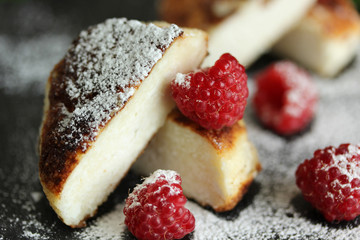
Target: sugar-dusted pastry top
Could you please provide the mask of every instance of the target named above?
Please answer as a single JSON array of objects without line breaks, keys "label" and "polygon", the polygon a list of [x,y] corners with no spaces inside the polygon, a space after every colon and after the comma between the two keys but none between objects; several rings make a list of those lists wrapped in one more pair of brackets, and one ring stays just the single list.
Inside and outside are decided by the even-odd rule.
[{"label": "sugar-dusted pastry top", "polygon": [[110,19],[105,22],[91,27],[81,32],[79,36],[73,43],[62,61],[56,65],[49,78],[45,114],[40,140],[40,173],[42,181],[46,183],[48,188],[57,192],[61,191],[62,183],[76,165],[77,159],[77,154],[85,152],[103,128],[127,103],[141,83],[149,74],[154,66],[174,40],[182,35],[183,31],[175,25],[161,28],[153,24],[145,24],[135,20],[119,19]]},{"label": "sugar-dusted pastry top", "polygon": [[218,152],[227,151],[235,147],[235,141],[239,135],[243,135],[246,130],[245,123],[241,120],[236,123],[231,127],[224,127],[219,130],[211,130],[213,129],[208,130],[202,127],[198,124],[185,117],[178,109],[174,109],[169,115],[169,119],[197,133],[211,143]]},{"label": "sugar-dusted pastry top", "polygon": [[337,37],[346,35],[348,33],[352,35],[354,31],[356,32],[360,32],[360,19],[358,14],[351,0],[318,0],[318,3],[309,11],[308,16],[319,22],[323,27],[324,34],[331,36]]}]

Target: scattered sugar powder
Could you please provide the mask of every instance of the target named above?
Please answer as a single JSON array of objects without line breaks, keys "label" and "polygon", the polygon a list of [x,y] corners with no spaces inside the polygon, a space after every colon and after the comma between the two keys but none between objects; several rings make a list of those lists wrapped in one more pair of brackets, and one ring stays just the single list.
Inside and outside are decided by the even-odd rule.
[{"label": "scattered sugar powder", "polygon": [[23,236],[31,239],[39,239],[41,238],[41,234],[37,233],[34,233],[28,230],[25,230],[23,234]]},{"label": "scattered sugar powder", "polygon": [[[59,125],[59,132],[66,132],[64,143],[79,145],[85,141],[94,140],[100,127],[106,124],[117,111],[121,109],[134,93],[136,89],[147,76],[156,63],[175,38],[183,34],[182,30],[175,25],[170,25],[169,27],[161,28],[153,24],[145,24],[135,20],[119,19],[110,19],[102,23],[91,27],[87,30],[81,32],[78,38],[71,47],[65,57],[65,70],[67,74],[65,78],[66,94],[74,104],[71,109],[64,105],[62,109],[63,119]],[[87,145],[82,145],[84,151]]]},{"label": "scattered sugar powder", "polygon": [[2,23],[0,26],[0,89],[6,93],[11,94],[17,94],[31,91],[39,94],[43,94],[46,81],[53,66],[63,57],[71,42],[71,33],[74,23],[68,20],[68,16],[55,15],[54,9],[44,2],[38,1],[34,2],[30,1],[24,1],[19,4],[12,4],[8,0],[9,4],[2,4],[0,8],[0,15],[2,18]]},{"label": "scattered sugar powder", "polygon": [[64,54],[71,40],[69,36],[65,34],[42,34],[29,38],[19,40],[15,40],[7,35],[0,35],[0,89],[4,89],[8,93],[15,94],[24,92],[30,88],[39,94],[43,94],[45,84],[51,70],[54,66]]},{"label": "scattered sugar powder", "polygon": [[295,117],[302,113],[304,109],[308,107],[302,103],[310,101],[307,101],[317,95],[317,89],[313,87],[312,81],[310,76],[305,72],[300,69],[296,65],[290,64],[287,62],[280,62],[275,64],[275,69],[279,72],[283,74],[288,81],[289,87],[293,87],[291,92],[287,96],[292,104],[286,105],[284,111],[291,115]]},{"label": "scattered sugar powder", "polygon": [[118,203],[115,207],[111,212],[105,215],[100,217],[92,223],[82,231],[78,232],[75,234],[78,239],[87,240],[99,239],[104,240],[112,240],[123,239],[122,236],[126,228],[124,223],[125,217],[123,213],[124,203]]},{"label": "scattered sugar powder", "polygon": [[35,192],[31,192],[31,196],[34,201],[35,202],[39,202],[42,197],[43,197],[43,193],[41,192],[33,191]]}]

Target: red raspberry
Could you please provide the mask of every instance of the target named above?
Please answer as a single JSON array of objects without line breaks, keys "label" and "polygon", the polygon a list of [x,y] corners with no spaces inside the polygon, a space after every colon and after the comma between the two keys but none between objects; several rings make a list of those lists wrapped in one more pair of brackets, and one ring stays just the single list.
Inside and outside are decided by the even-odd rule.
[{"label": "red raspberry", "polygon": [[272,65],[259,74],[256,78],[257,91],[256,92],[253,101],[256,113],[264,125],[283,135],[290,135],[298,132],[304,129],[309,123],[314,116],[317,100],[317,90],[308,73],[294,64],[288,61],[282,61]]},{"label": "red raspberry", "polygon": [[216,62],[214,66],[185,75],[183,74],[178,74],[175,80],[171,82],[172,95],[178,107],[183,114],[206,129],[219,129],[225,126],[230,126],[242,118],[245,110],[248,95],[247,78],[244,67],[231,55],[227,53],[221,56]]},{"label": "red raspberry", "polygon": [[129,231],[138,239],[154,240],[159,239],[165,239],[169,240],[182,238],[186,235],[194,230],[195,226],[195,219],[191,212],[184,207],[187,200],[183,193],[181,186],[181,178],[175,171],[167,170],[157,170],[140,185],[136,186],[133,191],[126,200],[126,203],[123,211],[125,216],[125,223],[128,227]]},{"label": "red raspberry", "polygon": [[315,151],[313,159],[305,160],[298,168],[296,172],[296,185],[300,188],[305,199],[309,202],[322,213],[327,221],[332,221],[351,220],[360,214],[360,145],[343,144],[336,148],[331,146],[324,149]]}]

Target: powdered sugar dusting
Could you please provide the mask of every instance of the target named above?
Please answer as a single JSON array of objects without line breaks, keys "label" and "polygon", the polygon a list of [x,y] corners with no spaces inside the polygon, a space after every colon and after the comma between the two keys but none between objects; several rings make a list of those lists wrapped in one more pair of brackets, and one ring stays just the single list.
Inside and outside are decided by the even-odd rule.
[{"label": "powdered sugar dusting", "polygon": [[125,217],[123,213],[124,203],[118,203],[115,207],[111,212],[105,215],[100,217],[88,226],[84,231],[78,232],[75,234],[79,239],[86,240],[100,239],[105,240],[111,240],[122,239],[123,233],[127,226],[124,223]]},{"label": "powdered sugar dusting", "polygon": [[189,89],[190,87],[190,81],[191,77],[189,75],[180,73],[177,73],[175,80],[175,84],[179,85],[180,86],[183,88]]},{"label": "powdered sugar dusting", "polygon": [[[338,169],[340,170],[341,174],[346,176],[348,180],[347,183],[343,184],[337,179],[335,180],[334,184],[338,184],[343,188],[348,187],[354,189],[351,185],[351,181],[356,178],[360,180],[360,163],[357,161],[351,161],[352,158],[357,155],[360,156],[360,145],[349,145],[346,153],[344,154],[335,154],[334,149],[330,149],[326,150],[332,155],[333,162],[334,160],[333,164],[326,165],[326,166],[322,168],[325,171],[327,171],[334,166]],[[330,197],[334,197],[333,193],[328,192]]]},{"label": "powdered sugar dusting", "polygon": [[64,54],[71,42],[71,35],[69,31],[75,24],[66,17],[55,16],[54,9],[44,2],[32,2],[24,1],[19,3],[0,1],[0,15],[2,19],[2,24],[0,24],[0,90],[4,91],[8,94],[20,94],[29,91],[39,94],[43,94],[45,84],[49,74],[50,69],[55,65]]},{"label": "powdered sugar dusting", "polygon": [[35,37],[21,41],[15,41],[11,38],[0,33],[0,78],[0,89],[4,89],[8,93],[22,93],[30,88],[39,94],[43,93],[46,80],[48,77],[50,70],[66,50],[71,40],[70,36],[63,34],[40,34]]},{"label": "powdered sugar dusting", "polygon": [[74,105],[74,109],[70,109],[64,105],[62,109],[63,118],[59,124],[59,132],[66,132],[64,142],[68,144],[82,145],[84,151],[87,146],[85,142],[94,140],[100,128],[106,124],[125,104],[135,92],[136,89],[147,76],[157,61],[161,58],[164,51],[176,38],[182,34],[182,30],[175,25],[164,28],[160,28],[153,24],[145,24],[135,20],[129,20],[124,19],[111,19],[81,32],[78,38],[71,47],[65,57],[65,71],[70,74],[65,76],[66,93]]},{"label": "powdered sugar dusting", "polygon": [[317,89],[313,87],[310,77],[306,72],[300,71],[296,65],[291,64],[287,64],[287,62],[281,62],[279,63],[275,63],[274,68],[279,72],[283,74],[288,80],[289,87],[292,89],[287,95],[288,100],[290,104],[285,105],[284,111],[290,115],[296,117],[300,115],[304,110],[309,107],[303,104],[309,102],[307,98],[313,98],[313,96],[317,96]]},{"label": "powdered sugar dusting", "polygon": [[41,192],[33,191],[35,192],[31,192],[31,196],[34,201],[35,202],[39,202],[43,196],[43,193]]},{"label": "powdered sugar dusting", "polygon": [[[158,187],[158,189],[154,192],[160,192],[163,187],[169,187],[170,190],[169,195],[174,195],[181,194],[181,193],[178,189],[174,189],[174,188],[170,186],[173,184],[181,184],[181,181],[178,173],[172,170],[164,170],[160,169],[155,171],[155,172],[145,179],[143,183],[136,186],[131,194],[130,193],[128,199],[131,204],[127,207],[128,209],[133,208],[140,205],[140,203],[138,197],[139,193],[150,185],[156,183],[156,181],[161,180],[165,180],[167,184],[164,184]],[[166,198],[161,200],[166,201]],[[155,207],[157,206],[152,206]]]},{"label": "powdered sugar dusting", "polygon": [[156,182],[156,181],[160,179],[164,179],[167,183],[168,181],[168,185],[175,184],[181,184],[181,182],[178,177],[179,177],[179,175],[176,171],[168,170],[164,170],[160,169],[156,171],[151,175],[144,180],[143,184],[152,184]]}]

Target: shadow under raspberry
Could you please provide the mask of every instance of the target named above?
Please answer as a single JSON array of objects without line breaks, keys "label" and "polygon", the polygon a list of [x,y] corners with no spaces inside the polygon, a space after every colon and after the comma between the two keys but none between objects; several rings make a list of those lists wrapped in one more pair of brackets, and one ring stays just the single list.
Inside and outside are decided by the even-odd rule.
[{"label": "shadow under raspberry", "polygon": [[357,227],[360,226],[360,216],[356,217],[354,220],[350,221],[331,222],[327,222],[320,212],[311,206],[311,204],[306,201],[305,200],[301,194],[300,193],[294,197],[291,201],[291,203],[293,206],[296,212],[300,214],[300,218],[301,217],[308,219],[312,224],[320,224],[323,226],[325,226],[336,229],[352,229]]},{"label": "shadow under raspberry", "polygon": [[315,115],[314,118],[301,130],[299,132],[289,135],[283,135],[279,134],[270,128],[266,126],[261,122],[259,118],[256,114],[253,108],[251,101],[249,101],[249,107],[247,107],[252,109],[250,110],[248,110],[248,112],[250,120],[247,121],[251,121],[257,125],[262,129],[265,131],[268,131],[274,134],[275,135],[280,137],[284,139],[288,142],[290,142],[311,132],[313,128],[315,122],[317,118],[315,113]]}]

